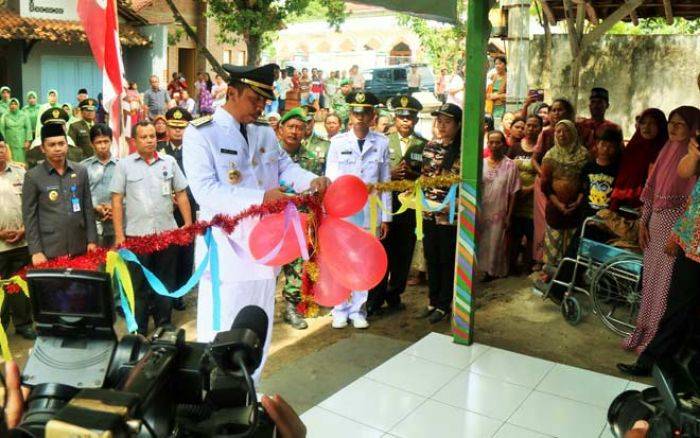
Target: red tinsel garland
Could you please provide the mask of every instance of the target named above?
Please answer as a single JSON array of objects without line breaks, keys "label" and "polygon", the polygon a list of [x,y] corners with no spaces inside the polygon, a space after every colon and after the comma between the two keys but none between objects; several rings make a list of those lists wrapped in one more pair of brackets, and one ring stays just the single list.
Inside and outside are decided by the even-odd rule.
[{"label": "red tinsel garland", "polygon": [[[127,239],[123,244],[115,249],[126,248],[138,255],[145,255],[165,249],[171,245],[186,246],[192,243],[197,235],[202,235],[211,227],[218,227],[227,234],[231,234],[242,220],[256,217],[260,218],[268,215],[282,212],[290,201],[298,207],[305,206],[316,214],[316,225],[320,222],[322,207],[320,194],[304,194],[293,196],[273,202],[253,206],[234,216],[219,214],[213,217],[211,221],[200,221],[189,226],[155,234]],[[95,250],[77,257],[63,256],[52,259],[38,266],[27,265],[15,274],[25,278],[28,269],[55,269],[98,270],[100,266],[105,264],[106,256],[110,248],[99,247]],[[5,285],[5,292],[10,293],[18,293],[21,289],[15,284]]]}]

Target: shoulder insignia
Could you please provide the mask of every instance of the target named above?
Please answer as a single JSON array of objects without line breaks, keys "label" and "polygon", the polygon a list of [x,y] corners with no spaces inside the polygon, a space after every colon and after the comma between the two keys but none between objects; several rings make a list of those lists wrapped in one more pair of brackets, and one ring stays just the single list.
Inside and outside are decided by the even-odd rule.
[{"label": "shoulder insignia", "polygon": [[213,119],[212,115],[208,115],[197,118],[191,121],[190,124],[198,128],[207,124],[213,121]]}]

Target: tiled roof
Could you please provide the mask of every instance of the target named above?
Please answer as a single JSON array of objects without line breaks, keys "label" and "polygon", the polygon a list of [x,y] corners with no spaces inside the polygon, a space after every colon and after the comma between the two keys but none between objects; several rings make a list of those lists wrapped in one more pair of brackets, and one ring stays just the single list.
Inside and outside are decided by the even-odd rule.
[{"label": "tiled roof", "polygon": [[[82,24],[76,21],[67,21],[21,17],[17,12],[4,8],[0,8],[0,40],[39,40],[67,44],[83,43],[87,41]],[[134,27],[124,23],[120,23],[120,38],[122,45],[129,47],[150,45],[150,40],[139,33]]]}]

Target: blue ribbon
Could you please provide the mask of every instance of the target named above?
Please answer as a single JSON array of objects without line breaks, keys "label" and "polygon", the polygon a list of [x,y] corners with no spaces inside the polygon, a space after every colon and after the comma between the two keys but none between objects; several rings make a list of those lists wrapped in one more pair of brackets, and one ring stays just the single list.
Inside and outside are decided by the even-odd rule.
[{"label": "blue ribbon", "polygon": [[454,222],[456,207],[457,184],[453,184],[450,188],[446,196],[442,202],[438,206],[432,207],[426,202],[425,196],[421,196],[421,200],[425,211],[432,212],[440,211],[449,205],[449,221],[452,225]]},{"label": "blue ribbon", "polygon": [[[211,229],[207,229],[204,239],[208,249],[203,259],[193,274],[184,285],[175,291],[171,292],[167,290],[166,286],[147,268],[141,264],[136,255],[130,250],[123,248],[118,251],[120,256],[127,262],[131,262],[138,266],[142,271],[146,279],[153,290],[160,295],[172,298],[180,298],[190,291],[200,280],[209,263],[212,279],[213,329],[217,331],[220,330],[220,309],[221,305],[220,294],[220,285],[218,255],[218,250],[216,242],[212,235]],[[125,316],[129,305],[125,305],[126,299],[120,284],[120,290],[122,307],[125,307]]]}]

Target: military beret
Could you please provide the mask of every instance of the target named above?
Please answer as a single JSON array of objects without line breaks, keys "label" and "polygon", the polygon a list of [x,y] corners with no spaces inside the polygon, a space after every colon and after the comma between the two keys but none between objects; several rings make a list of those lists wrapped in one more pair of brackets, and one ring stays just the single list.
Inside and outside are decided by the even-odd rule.
[{"label": "military beret", "polygon": [[269,64],[259,67],[237,66],[229,64],[225,64],[221,67],[229,74],[229,84],[240,82],[246,84],[258,94],[268,99],[274,99],[273,87],[275,71],[280,69],[277,64]]},{"label": "military beret", "polygon": [[423,109],[422,105],[418,100],[411,96],[405,95],[399,95],[391,99],[390,104],[392,108],[397,116],[412,116],[416,114]]},{"label": "military beret", "polygon": [[278,123],[283,124],[287,121],[294,118],[298,119],[306,123],[310,120],[310,118],[305,108],[303,107],[296,107],[291,110],[286,112],[282,117]]},{"label": "military beret", "polygon": [[91,111],[95,111],[97,108],[97,102],[95,99],[91,98],[86,98],[79,103],[79,108],[82,110]]},{"label": "military beret", "polygon": [[175,107],[168,110],[165,115],[166,120],[166,124],[171,127],[185,128],[188,124],[193,118],[192,116],[185,108]]},{"label": "military beret", "polygon": [[353,91],[346,96],[346,101],[350,107],[353,112],[363,112],[368,109],[372,109],[379,104],[379,99],[375,95],[370,92],[357,91]]},{"label": "military beret", "polygon": [[66,124],[69,119],[69,115],[64,109],[60,108],[49,108],[43,112],[40,118],[41,125],[52,124]]}]

